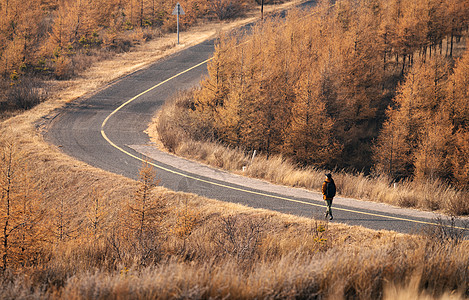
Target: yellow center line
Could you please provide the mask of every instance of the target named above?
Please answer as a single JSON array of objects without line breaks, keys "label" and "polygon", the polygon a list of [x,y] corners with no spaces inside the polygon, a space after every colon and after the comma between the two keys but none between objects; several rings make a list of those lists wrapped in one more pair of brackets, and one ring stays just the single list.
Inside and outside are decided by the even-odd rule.
[{"label": "yellow center line", "polygon": [[[123,108],[143,95],[176,78],[185,73],[205,64],[213,59],[212,57],[169,78],[157,84],[128,100],[113,111],[106,117],[101,126],[101,135],[110,145],[125,154],[140,161],[145,162],[157,168],[173,174],[205,183],[233,190],[244,192],[250,194],[268,197],[281,200],[312,206],[325,207],[325,205],[317,204],[275,195],[234,187],[204,179],[199,178],[176,171],[167,168],[139,157],[131,153],[120,147],[110,140],[105,133],[104,128],[110,118]],[[391,216],[348,209],[335,207],[334,210],[337,210],[382,218],[409,222],[430,225],[441,225],[436,223]],[[458,229],[466,229],[459,227],[454,227]]]}]

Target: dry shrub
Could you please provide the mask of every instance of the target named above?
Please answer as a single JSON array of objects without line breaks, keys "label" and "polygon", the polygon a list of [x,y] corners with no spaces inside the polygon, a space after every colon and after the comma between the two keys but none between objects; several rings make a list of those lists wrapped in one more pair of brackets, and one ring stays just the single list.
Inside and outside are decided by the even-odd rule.
[{"label": "dry shrub", "polygon": [[467,239],[467,233],[469,229],[469,220],[462,220],[459,218],[453,216],[446,218],[439,217],[435,219],[435,225],[429,225],[423,228],[422,233],[428,238],[430,242],[432,247],[437,247],[439,248],[449,246],[455,246],[460,245],[463,241]]},{"label": "dry shrub", "polygon": [[241,16],[246,10],[247,5],[246,1],[238,0],[211,0],[209,3],[209,7],[219,20],[229,19]]},{"label": "dry shrub", "polygon": [[54,75],[55,75],[57,79],[62,80],[70,79],[75,73],[74,68],[73,61],[70,57],[62,56],[57,58],[55,62],[55,66]]},{"label": "dry shrub", "polygon": [[458,216],[469,215],[469,192],[464,190],[459,190],[451,188],[447,188],[446,193],[442,195],[443,203],[442,205],[449,214]]},{"label": "dry shrub", "polygon": [[278,155],[267,157],[263,155],[258,155],[247,168],[246,174],[251,177],[265,179],[277,184],[280,184],[311,189],[319,189],[324,178],[324,173],[313,167],[305,168],[300,168],[294,164],[293,164],[291,160]]},{"label": "dry shrub", "polygon": [[105,33],[103,36],[103,46],[104,50],[109,50],[113,51],[117,53],[120,53],[129,51],[132,46],[132,43],[125,33],[118,34],[114,32],[108,32],[110,33]]},{"label": "dry shrub", "polygon": [[188,141],[178,144],[178,147],[172,149],[177,149],[177,154],[187,158],[197,159],[199,161],[207,163],[207,159],[211,154],[216,145],[212,143],[208,143],[198,142],[192,140]]},{"label": "dry shrub", "polygon": [[413,208],[417,206],[416,198],[411,195],[401,195],[398,199],[397,205],[401,207],[408,208]]},{"label": "dry shrub", "polygon": [[237,260],[252,260],[254,255],[255,255],[260,243],[264,229],[265,223],[268,221],[260,217],[244,217],[240,215],[229,215],[220,218],[219,225],[219,231],[215,235],[215,242],[221,250],[218,252],[223,256],[227,255],[233,257]]},{"label": "dry shrub", "polygon": [[194,140],[209,140],[213,138],[213,132],[202,120],[192,113],[193,103],[192,96],[192,92],[184,92],[178,94],[168,101],[165,104],[160,112],[156,125],[157,131],[161,141],[169,151],[174,153],[181,143],[190,138]]},{"label": "dry shrub", "polygon": [[182,126],[175,126],[176,122],[174,118],[178,116],[179,111],[176,105],[171,105],[165,104],[163,108],[156,124],[157,131],[159,135],[161,141],[168,151],[174,153],[182,139],[181,135],[183,135]]},{"label": "dry shrub", "polygon": [[112,55],[108,51],[93,49],[89,50],[85,50],[78,53],[71,57],[73,68],[73,75],[81,73],[95,63],[110,57]]},{"label": "dry shrub", "polygon": [[7,101],[10,106],[22,109],[29,109],[44,101],[48,98],[48,89],[46,84],[42,81],[38,79],[30,77],[24,77],[15,82],[14,84],[8,91]]},{"label": "dry shrub", "polygon": [[240,172],[244,166],[249,165],[249,157],[238,149],[232,149],[215,142],[200,142],[188,139],[181,141],[176,149],[175,153],[184,157],[197,160],[207,164],[211,166],[220,168],[234,172]]},{"label": "dry shrub", "polygon": [[426,300],[433,300],[437,299],[442,300],[460,300],[465,299],[462,292],[446,292],[438,297],[432,296],[431,294],[421,291],[419,286],[421,279],[422,275],[417,273],[411,276],[410,280],[406,283],[402,284],[391,283],[387,283],[384,288],[383,296],[383,300],[405,299]]}]

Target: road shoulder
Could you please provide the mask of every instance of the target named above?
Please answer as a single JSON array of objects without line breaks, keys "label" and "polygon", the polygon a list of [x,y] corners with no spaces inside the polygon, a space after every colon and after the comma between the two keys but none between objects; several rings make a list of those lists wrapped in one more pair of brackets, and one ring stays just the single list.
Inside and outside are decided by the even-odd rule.
[{"label": "road shoulder", "polygon": [[[225,182],[229,184],[240,186],[267,193],[271,193],[287,197],[305,199],[310,201],[322,203],[322,195],[318,192],[313,191],[302,188],[296,188],[273,184],[264,180],[251,178],[231,173],[202,164],[197,162],[182,158],[160,150],[154,145],[127,145],[132,149],[141,154],[155,161],[187,173],[213,180]],[[334,198],[334,205],[341,205],[360,210],[370,210],[387,214],[395,214],[410,217],[431,220],[438,218],[444,218],[448,217],[437,213],[397,207],[387,204],[342,197],[338,197]]]}]

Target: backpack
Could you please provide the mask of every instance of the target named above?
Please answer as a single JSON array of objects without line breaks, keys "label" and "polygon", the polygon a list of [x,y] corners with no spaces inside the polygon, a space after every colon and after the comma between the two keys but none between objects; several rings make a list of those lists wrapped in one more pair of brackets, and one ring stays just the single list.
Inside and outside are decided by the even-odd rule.
[{"label": "backpack", "polygon": [[330,182],[326,182],[326,190],[325,194],[326,198],[333,198],[335,196],[336,192],[336,187],[334,182],[332,181]]}]

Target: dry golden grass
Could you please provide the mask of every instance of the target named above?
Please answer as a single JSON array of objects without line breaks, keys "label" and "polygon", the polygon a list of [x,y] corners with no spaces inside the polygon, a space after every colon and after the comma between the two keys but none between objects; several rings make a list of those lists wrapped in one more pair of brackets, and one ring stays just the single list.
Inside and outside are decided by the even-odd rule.
[{"label": "dry golden grass", "polygon": [[[207,127],[199,118],[188,109],[187,101],[191,101],[191,93],[179,95],[165,105],[155,116],[147,131],[153,141],[160,149],[175,153],[177,155],[238,174],[260,179],[264,179],[276,184],[303,188],[320,191],[324,177],[326,171],[311,167],[306,168],[297,166],[290,160],[278,155],[274,155],[267,158],[265,155],[257,155],[252,159],[252,152],[248,153],[239,148],[234,149],[210,140],[210,134],[204,136],[200,131]],[[452,187],[444,182],[438,181],[405,181],[394,184],[385,176],[366,176],[362,174],[353,174],[336,170],[334,177],[340,196],[390,204],[395,206],[441,212],[446,214],[460,216],[469,214],[469,192]]]},{"label": "dry golden grass", "polygon": [[[390,295],[395,296],[396,286],[407,287],[406,280],[420,274],[414,272],[422,269],[417,289],[413,286],[409,293],[420,294],[423,286],[424,294],[439,295],[451,290],[458,294],[464,294],[463,288],[468,279],[463,271],[468,267],[467,243],[451,243],[429,237],[410,236],[384,231],[376,231],[292,216],[215,201],[194,195],[174,192],[161,188],[153,190],[153,199],[164,199],[169,210],[159,228],[160,233],[156,235],[158,260],[151,263],[146,262],[138,241],[129,235],[116,239],[113,232],[121,227],[120,210],[137,189],[137,182],[65,159],[59,155],[49,156],[42,153],[28,153],[28,159],[45,195],[47,205],[51,210],[57,201],[67,200],[70,222],[80,230],[66,240],[52,244],[40,263],[29,269],[17,270],[16,274],[4,274],[0,294],[4,298],[26,297],[88,299],[213,298],[306,298],[325,297],[339,299],[346,297],[358,297],[362,299],[381,298],[385,284],[390,284]],[[91,207],[91,189],[100,191],[108,211],[101,237],[92,239],[86,230],[86,213]],[[191,224],[191,233],[181,237],[173,228],[181,225],[181,211],[192,213],[197,222]]]},{"label": "dry golden grass", "polygon": [[[102,264],[95,264],[101,254],[106,253],[105,245],[98,246],[87,243],[74,243],[54,257],[55,261],[40,271],[32,273],[28,280],[18,277],[16,282],[3,286],[3,290],[18,291],[12,285],[24,288],[36,281],[48,279],[63,280],[59,283],[54,293],[57,297],[77,299],[106,299],[123,298],[127,299],[178,298],[288,298],[308,298],[325,297],[333,299],[356,297],[360,299],[384,299],[405,299],[410,296],[414,299],[433,299],[452,294],[455,300],[467,293],[464,289],[467,276],[459,271],[467,268],[467,244],[444,246],[419,237],[408,237],[385,232],[374,232],[367,230],[351,230],[347,227],[333,226],[327,229],[327,236],[332,242],[325,248],[313,238],[309,226],[313,225],[310,220],[296,220],[291,224],[287,217],[270,215],[269,224],[264,230],[265,237],[254,257],[239,259],[232,256],[224,256],[215,244],[209,242],[211,235],[207,233],[206,225],[211,233],[218,219],[213,216],[196,230],[186,243],[186,255],[172,254],[155,265],[144,267],[134,264],[123,264],[110,268]],[[178,250],[181,246],[175,239],[164,243],[170,247],[167,251]],[[255,212],[255,217],[266,217],[266,213]],[[189,255],[191,247],[197,247],[196,253]]]}]

